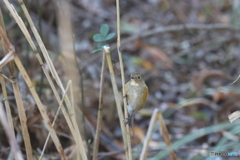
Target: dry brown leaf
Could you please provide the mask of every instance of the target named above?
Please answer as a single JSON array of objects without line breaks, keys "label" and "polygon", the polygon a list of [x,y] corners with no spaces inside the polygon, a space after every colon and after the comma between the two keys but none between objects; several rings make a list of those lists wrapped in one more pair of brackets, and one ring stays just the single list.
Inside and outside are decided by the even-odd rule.
[{"label": "dry brown leaf", "polygon": [[153,63],[150,61],[147,60],[142,62],[144,63],[142,64],[145,69],[151,69],[153,67]]},{"label": "dry brown leaf", "polygon": [[134,145],[137,145],[141,143],[144,139],[145,133],[143,129],[138,126],[133,126],[131,130],[132,130],[132,133],[131,134],[133,135],[131,139],[131,143]]},{"label": "dry brown leaf", "polygon": [[147,69],[149,69],[153,67],[153,64],[159,61],[167,63],[164,65],[168,68],[171,68],[172,66],[172,62],[168,60],[170,59],[168,57],[160,48],[153,46],[144,43],[139,40],[135,40],[134,43],[136,47],[142,49],[141,56],[143,60],[143,67]]},{"label": "dry brown leaf", "polygon": [[216,102],[220,102],[218,101],[223,100],[227,97],[226,96],[223,92],[216,92],[213,96],[213,101]]},{"label": "dry brown leaf", "polygon": [[225,73],[219,70],[209,70],[205,69],[201,71],[196,75],[192,77],[192,82],[196,90],[196,91],[200,91],[201,90],[204,83],[206,79],[214,77],[225,78],[225,79],[229,78]]},{"label": "dry brown leaf", "polygon": [[168,56],[161,50],[157,47],[148,45],[149,44],[145,44],[143,49],[142,56],[145,58],[150,60],[154,62],[159,61],[163,62],[167,61],[166,62],[165,66],[168,68],[171,68],[172,66],[172,62],[170,61],[169,60]]}]

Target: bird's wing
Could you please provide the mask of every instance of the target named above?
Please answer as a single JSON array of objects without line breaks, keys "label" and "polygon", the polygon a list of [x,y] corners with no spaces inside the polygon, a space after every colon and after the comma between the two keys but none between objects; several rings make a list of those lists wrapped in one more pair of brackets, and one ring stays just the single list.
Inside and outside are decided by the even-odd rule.
[{"label": "bird's wing", "polygon": [[143,98],[145,98],[145,102],[147,98],[149,93],[147,85],[145,91],[144,95],[147,95]]}]

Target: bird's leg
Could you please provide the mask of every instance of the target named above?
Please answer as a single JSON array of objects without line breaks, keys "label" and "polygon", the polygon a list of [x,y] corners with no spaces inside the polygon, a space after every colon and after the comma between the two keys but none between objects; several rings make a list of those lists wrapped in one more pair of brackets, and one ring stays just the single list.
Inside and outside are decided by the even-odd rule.
[{"label": "bird's leg", "polygon": [[125,125],[128,124],[129,124],[130,127],[132,127],[134,123],[134,116],[135,112],[134,111],[128,116],[130,117],[126,118]]}]

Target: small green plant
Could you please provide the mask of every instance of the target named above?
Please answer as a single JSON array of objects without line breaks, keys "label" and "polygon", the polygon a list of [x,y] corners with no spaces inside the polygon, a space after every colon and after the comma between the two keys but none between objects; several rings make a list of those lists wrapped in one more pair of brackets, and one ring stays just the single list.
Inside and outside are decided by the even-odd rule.
[{"label": "small green plant", "polygon": [[108,40],[112,39],[115,35],[115,33],[112,33],[108,34],[109,32],[109,26],[106,24],[102,24],[100,28],[100,33],[98,33],[94,35],[93,36],[93,40],[96,42],[100,42],[102,43],[98,44],[97,49],[91,52],[94,53],[98,51],[102,51],[103,50],[103,46],[107,46],[109,45],[105,42]]}]

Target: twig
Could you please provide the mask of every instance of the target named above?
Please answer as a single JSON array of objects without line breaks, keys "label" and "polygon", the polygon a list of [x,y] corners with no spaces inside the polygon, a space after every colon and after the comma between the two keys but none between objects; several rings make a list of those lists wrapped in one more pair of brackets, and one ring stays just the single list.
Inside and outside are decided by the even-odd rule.
[{"label": "twig", "polygon": [[[120,65],[121,74],[122,84],[122,91],[123,97],[125,97],[126,94],[124,84],[125,86],[125,80],[124,67],[122,58],[122,54],[120,50],[121,44],[120,26],[120,13],[119,0],[116,0],[116,4],[117,20],[117,46],[118,54]],[[125,134],[126,134],[126,141],[128,143],[124,143],[126,152],[126,156],[128,160],[132,160],[132,152],[130,136],[129,125],[129,123],[127,123],[126,126],[126,132],[122,133]],[[124,106],[124,114],[126,119],[128,119],[128,114],[126,98],[124,98],[123,98]]]},{"label": "twig", "polygon": [[142,32],[139,33],[131,36],[130,37],[125,39],[122,41],[122,45],[125,44],[126,44],[136,39],[146,37],[153,35],[160,34],[158,33],[171,32],[175,32],[184,30],[188,29],[189,30],[207,30],[222,29],[226,29],[238,31],[240,30],[240,28],[237,28],[232,26],[228,24],[224,24],[218,23],[216,24],[193,24],[175,25],[167,26],[155,28],[154,29]]},{"label": "twig", "polygon": [[99,144],[100,135],[102,123],[102,117],[103,101],[103,89],[105,70],[105,66],[106,58],[105,58],[106,56],[104,52],[103,51],[102,61],[101,76],[100,85],[99,98],[98,115],[97,121],[96,132],[94,140],[93,158],[93,160],[96,160],[97,159]]},{"label": "twig", "polygon": [[[189,30],[219,30],[224,29],[228,30],[239,31],[240,29],[227,24],[216,23],[214,24],[193,24],[177,25],[163,26],[151,29],[152,30],[143,31],[136,33],[126,38],[121,41],[121,46],[123,46],[139,38],[143,38],[161,33],[174,32],[180,31],[188,29]],[[97,56],[93,56],[90,60],[89,58],[88,63],[83,63],[82,67],[83,69],[89,66],[88,65],[88,64],[93,62],[100,58],[100,55],[98,54],[95,55]],[[114,49],[117,48],[117,45],[115,44],[110,48]]]}]

